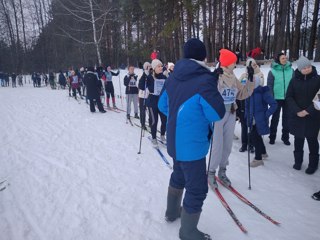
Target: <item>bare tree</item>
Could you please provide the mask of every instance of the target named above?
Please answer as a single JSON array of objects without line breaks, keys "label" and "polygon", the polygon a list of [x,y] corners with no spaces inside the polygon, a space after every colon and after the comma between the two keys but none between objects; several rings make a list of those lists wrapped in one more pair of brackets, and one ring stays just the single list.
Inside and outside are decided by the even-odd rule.
[{"label": "bare tree", "polygon": [[[103,35],[105,25],[111,10],[111,8],[99,3],[95,0],[82,0],[78,1],[70,0],[68,1],[58,0],[61,6],[69,16],[71,16],[77,24],[78,26],[74,26],[71,28],[66,28],[66,26],[61,26],[59,27],[63,34],[67,37],[81,44],[94,44],[96,51],[99,66],[103,64],[102,63],[100,48],[100,45]],[[78,27],[87,23],[91,25],[92,35],[92,40],[84,41],[74,35],[84,30]]]}]

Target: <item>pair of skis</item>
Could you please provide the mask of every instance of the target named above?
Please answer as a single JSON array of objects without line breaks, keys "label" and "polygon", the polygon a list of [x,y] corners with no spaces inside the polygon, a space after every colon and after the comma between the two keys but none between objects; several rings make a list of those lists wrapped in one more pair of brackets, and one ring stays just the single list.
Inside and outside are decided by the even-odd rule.
[{"label": "pair of skis", "polygon": [[[276,225],[280,225],[280,223],[276,221],[269,216],[265,213],[263,212],[256,206],[247,199],[242,195],[234,188],[231,185],[229,186],[224,185],[220,179],[216,176],[216,180],[223,186],[229,190],[238,198],[243,202],[253,209],[259,214],[268,220],[272,223]],[[218,197],[220,201],[227,211],[236,224],[244,234],[248,232],[244,226],[242,224],[224,198],[218,188],[214,188],[213,190]]]},{"label": "pair of skis", "polygon": [[[160,156],[162,160],[169,169],[172,170],[173,168],[170,163],[169,161],[162,152],[159,147],[158,145],[157,147],[153,147],[159,155]],[[162,140],[158,139],[157,139],[160,144],[164,146],[165,148],[166,146],[166,145]],[[148,136],[148,138],[150,141],[151,143],[152,139],[151,136]]]}]

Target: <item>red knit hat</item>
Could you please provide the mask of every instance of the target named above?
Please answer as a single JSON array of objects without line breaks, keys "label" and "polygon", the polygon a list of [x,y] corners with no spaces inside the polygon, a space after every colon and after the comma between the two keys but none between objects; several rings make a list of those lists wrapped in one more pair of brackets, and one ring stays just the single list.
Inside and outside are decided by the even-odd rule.
[{"label": "red knit hat", "polygon": [[222,49],[218,52],[220,52],[219,60],[220,62],[220,66],[223,67],[227,67],[232,64],[237,62],[237,56],[231,51],[226,49]]}]

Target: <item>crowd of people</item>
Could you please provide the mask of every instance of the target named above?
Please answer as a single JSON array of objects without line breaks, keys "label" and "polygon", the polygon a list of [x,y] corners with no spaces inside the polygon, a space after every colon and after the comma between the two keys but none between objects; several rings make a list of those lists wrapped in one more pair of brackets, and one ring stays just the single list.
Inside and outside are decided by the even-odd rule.
[{"label": "crowd of people", "polygon": [[[263,74],[253,57],[253,52],[246,62],[246,71],[238,80],[235,76],[233,70],[238,59],[236,54],[227,49],[221,49],[217,68],[212,72],[205,66],[206,50],[204,45],[200,40],[190,39],[184,46],[184,59],[177,62],[173,72],[165,82],[158,105],[161,112],[167,116],[167,149],[174,162],[173,171],[170,178],[167,196],[166,220],[171,222],[181,217],[181,224],[179,235],[180,239],[211,239],[209,235],[198,230],[197,226],[202,209],[203,202],[208,191],[208,184],[213,189],[218,187],[216,180],[216,171],[219,166],[218,177],[224,185],[231,186],[231,181],[226,173],[232,146],[232,142],[237,113],[242,125],[242,146],[239,151],[243,152],[249,150],[255,153],[254,160],[250,163],[250,167],[256,167],[264,165],[263,159],[269,158],[262,136],[269,135],[270,145],[275,143],[280,113],[282,109],[282,140],[285,146],[290,145],[289,132],[294,136],[293,169],[301,170],[304,152],[303,153],[304,142],[306,138],[309,146],[309,162],[305,174],[313,174],[318,169],[319,157],[319,144],[318,137],[320,126],[320,105],[319,101],[320,77],[308,59],[302,56],[297,60],[297,69],[293,70],[284,53],[279,53],[272,64],[267,79],[267,86],[265,86]],[[206,169],[206,156],[209,150],[210,141],[212,145],[207,173]],[[320,191],[311,195],[315,200],[320,200]],[[241,110],[237,111],[237,101],[242,105]],[[271,125],[269,127],[269,119],[272,115]],[[185,193],[181,207],[184,188]]]},{"label": "crowd of people", "polygon": [[[207,67],[205,61],[207,52],[204,43],[197,39],[188,39],[183,48],[184,57],[175,64],[170,62],[164,67],[160,57],[160,51],[154,50],[151,55],[151,62],[143,63],[143,73],[139,78],[133,65],[128,66],[128,72],[122,80],[125,91],[127,104],[126,117],[130,119],[133,104],[133,117],[140,120],[142,129],[150,128],[153,147],[158,148],[158,139],[167,144],[167,150],[173,161],[173,171],[170,178],[167,197],[166,220],[171,222],[181,217],[181,224],[179,235],[180,239],[211,239],[209,235],[198,230],[197,226],[209,186],[214,189],[218,187],[216,174],[224,185],[229,186],[233,183],[227,175],[227,169],[232,148],[236,120],[241,122],[241,147],[238,152],[250,151],[255,154],[250,164],[252,168],[263,166],[265,161],[269,156],[262,136],[269,135],[269,144],[275,144],[280,116],[282,111],[282,132],[281,139],[285,146],[291,145],[289,135],[294,135],[293,169],[301,171],[304,154],[304,143],[306,138],[309,149],[309,161],[305,174],[314,174],[318,168],[319,160],[319,144],[318,137],[320,126],[320,77],[308,59],[302,56],[297,61],[297,70],[293,69],[285,54],[280,52],[273,61],[266,80],[254,58],[264,52],[257,48],[248,53],[245,70],[238,80],[234,73],[234,69],[239,59],[239,55],[227,49],[219,49],[219,63],[214,71]],[[33,87],[41,87],[41,78],[47,86],[48,80],[52,89],[60,88],[64,89],[68,88],[70,97],[85,99],[90,106],[90,111],[95,112],[97,107],[101,114],[112,108],[117,109],[112,78],[119,75],[120,71],[112,71],[110,66],[96,68],[90,66],[86,68],[71,69],[64,73],[60,70],[57,83],[55,74],[50,71],[49,75],[36,73],[32,74]],[[9,74],[0,73],[1,86],[9,86]],[[22,87],[22,76],[12,73],[12,88],[17,78]],[[206,166],[206,158],[210,148],[208,172]],[[320,191],[311,196],[320,201]],[[157,137],[159,119],[161,120],[160,137]],[[181,207],[184,189],[186,190]]]},{"label": "crowd of people", "polygon": [[9,87],[10,85],[10,78],[11,80],[11,84],[12,88],[16,88],[17,86],[17,81],[18,79],[18,84],[19,86],[23,86],[23,78],[22,74],[17,74],[13,72],[14,73],[10,74],[3,72],[0,71],[0,83],[1,87]]}]

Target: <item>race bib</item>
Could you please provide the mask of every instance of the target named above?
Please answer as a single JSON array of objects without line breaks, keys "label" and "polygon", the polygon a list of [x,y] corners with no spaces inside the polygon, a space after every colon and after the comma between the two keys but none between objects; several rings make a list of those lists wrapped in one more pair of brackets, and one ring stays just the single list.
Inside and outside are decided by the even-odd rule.
[{"label": "race bib", "polygon": [[159,96],[163,88],[165,81],[165,79],[155,79],[154,82],[154,95]]},{"label": "race bib", "polygon": [[73,76],[72,78],[72,82],[73,84],[77,84],[78,82],[78,77],[77,76]]},{"label": "race bib", "polygon": [[237,93],[238,91],[238,89],[234,88],[222,88],[220,92],[222,97],[224,100],[224,104],[231,104],[235,102]]},{"label": "race bib", "polygon": [[136,80],[135,79],[131,79],[129,83],[129,86],[132,87],[136,87]]}]

